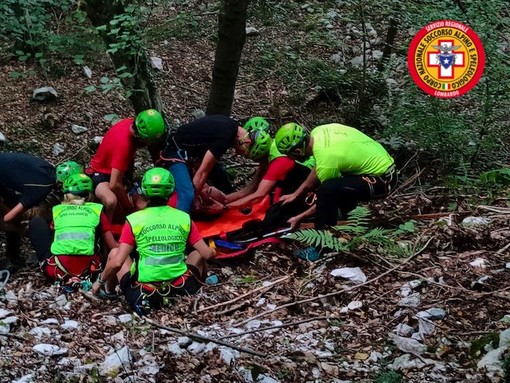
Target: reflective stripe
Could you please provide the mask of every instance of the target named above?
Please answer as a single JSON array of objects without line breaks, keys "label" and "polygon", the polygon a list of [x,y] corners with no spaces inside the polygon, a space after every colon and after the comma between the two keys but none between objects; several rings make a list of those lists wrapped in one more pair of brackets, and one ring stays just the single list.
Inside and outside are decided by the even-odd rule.
[{"label": "reflective stripe", "polygon": [[88,240],[91,238],[90,234],[86,233],[64,233],[57,235],[56,239],[59,240]]},{"label": "reflective stripe", "polygon": [[173,257],[149,257],[145,259],[145,265],[152,265],[150,266],[157,265],[178,264],[182,262],[183,258],[182,256],[175,256]]}]

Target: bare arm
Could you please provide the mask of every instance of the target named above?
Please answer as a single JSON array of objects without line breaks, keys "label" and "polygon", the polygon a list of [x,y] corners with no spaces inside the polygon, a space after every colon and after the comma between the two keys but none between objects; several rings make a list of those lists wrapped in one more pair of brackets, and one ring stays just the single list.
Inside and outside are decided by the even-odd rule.
[{"label": "bare arm", "polygon": [[[121,243],[118,248],[115,248],[110,251],[107,262],[105,268],[101,274],[101,279],[103,283],[112,280],[116,278],[116,273],[119,271],[131,252],[134,247],[125,243]],[[92,292],[97,295],[101,287],[99,280],[94,283],[92,288]]]},{"label": "bare arm", "polygon": [[198,195],[201,193],[202,189],[206,183],[208,177],[211,171],[217,162],[217,161],[212,152],[208,150],[205,155],[200,165],[193,178],[193,183],[195,190],[195,194]]},{"label": "bare arm", "polygon": [[228,194],[225,199],[224,203],[229,203],[236,201],[249,195],[257,190],[257,187],[261,181],[265,168],[260,164],[254,175],[248,184],[238,191]]},{"label": "bare arm", "polygon": [[289,219],[287,222],[291,224],[291,228],[294,229],[298,227],[300,222],[305,218],[314,215],[316,211],[316,205],[314,204],[307,210]]},{"label": "bare arm", "polygon": [[5,222],[9,222],[25,211],[25,210],[24,206],[20,203],[18,203],[15,207],[11,209],[8,213],[4,215],[3,221]]},{"label": "bare arm", "polygon": [[258,202],[262,199],[269,194],[276,184],[276,181],[266,180],[262,180],[259,184],[257,189],[255,192],[228,204],[228,208],[241,208],[252,205]]},{"label": "bare arm", "polygon": [[315,168],[313,168],[308,176],[304,182],[294,193],[283,196],[279,199],[285,203],[289,203],[293,201],[298,197],[308,191],[313,190],[315,186],[319,183],[316,172]]},{"label": "bare arm", "polygon": [[215,249],[212,248],[207,245],[203,239],[198,240],[193,246],[200,254],[205,260],[209,260],[215,257],[216,253]]},{"label": "bare arm", "polygon": [[113,167],[111,174],[109,186],[112,191],[117,197],[119,204],[128,212],[133,210],[133,205],[130,200],[124,187],[123,180],[125,172],[119,170]]}]

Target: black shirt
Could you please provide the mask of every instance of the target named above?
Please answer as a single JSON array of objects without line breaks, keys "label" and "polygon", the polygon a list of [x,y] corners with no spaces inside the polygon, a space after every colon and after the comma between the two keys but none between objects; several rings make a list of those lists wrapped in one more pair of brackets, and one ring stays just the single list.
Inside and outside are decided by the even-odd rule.
[{"label": "black shirt", "polygon": [[0,153],[0,191],[4,191],[16,192],[22,195],[20,201],[26,209],[36,205],[41,202],[48,193],[54,186],[56,182],[55,169],[53,165],[43,159],[34,156],[29,154],[13,152],[15,153]]},{"label": "black shirt", "polygon": [[184,125],[178,127],[176,131],[167,138],[167,147],[165,150],[165,155],[170,156],[172,152],[178,149],[185,150],[190,157],[202,159],[209,149],[214,156],[218,160],[222,157],[229,148],[233,146],[234,141],[237,134],[239,123],[229,117],[222,115],[213,115],[201,118]]}]

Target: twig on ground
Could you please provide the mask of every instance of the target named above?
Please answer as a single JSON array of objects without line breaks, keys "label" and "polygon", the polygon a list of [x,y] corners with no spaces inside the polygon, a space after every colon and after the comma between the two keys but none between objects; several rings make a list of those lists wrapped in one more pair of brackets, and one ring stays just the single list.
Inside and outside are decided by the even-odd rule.
[{"label": "twig on ground", "polygon": [[408,258],[402,263],[371,279],[363,283],[357,285],[344,288],[342,290],[334,291],[334,292],[302,300],[292,302],[261,313],[234,325],[239,326],[247,323],[250,321],[264,316],[280,310],[284,308],[304,303],[315,301],[321,299],[330,297],[368,285],[372,283],[386,275],[394,271],[408,263],[413,259],[420,254],[426,249],[433,238],[430,238],[421,249]]},{"label": "twig on ground", "polygon": [[223,302],[210,306],[197,310],[197,313],[217,308],[226,305],[230,304],[242,299],[247,296],[251,295],[259,291],[266,289],[268,289],[281,282],[289,278],[289,276],[285,276],[283,277],[278,279],[265,286],[262,286],[250,291],[247,293],[241,295],[231,300],[224,302]]},{"label": "twig on ground", "polygon": [[165,326],[153,320],[146,318],[144,318],[147,322],[156,327],[188,337],[197,340],[210,342],[222,345],[236,350],[257,356],[266,357],[266,355],[257,351],[250,349],[237,346],[220,340],[214,339],[196,334],[188,333],[176,328]]},{"label": "twig on ground", "polygon": [[249,334],[266,331],[274,329],[289,327],[296,326],[305,323],[314,321],[318,321],[332,319],[340,319],[336,317],[324,316],[322,317],[310,318],[299,321],[289,323],[256,329],[240,333],[233,334],[222,337],[225,338],[223,339],[243,336]]}]

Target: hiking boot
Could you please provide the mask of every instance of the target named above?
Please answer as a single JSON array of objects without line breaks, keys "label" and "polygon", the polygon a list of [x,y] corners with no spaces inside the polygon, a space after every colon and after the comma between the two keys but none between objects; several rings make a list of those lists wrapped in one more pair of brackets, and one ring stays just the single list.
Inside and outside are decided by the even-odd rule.
[{"label": "hiking boot", "polygon": [[118,294],[115,292],[107,292],[106,289],[107,288],[101,287],[99,291],[98,297],[102,299],[107,299],[105,300],[113,301],[118,299]]},{"label": "hiking boot", "polygon": [[301,259],[313,262],[317,261],[320,257],[319,251],[314,247],[310,247],[303,249],[299,249],[293,252],[293,255]]}]

